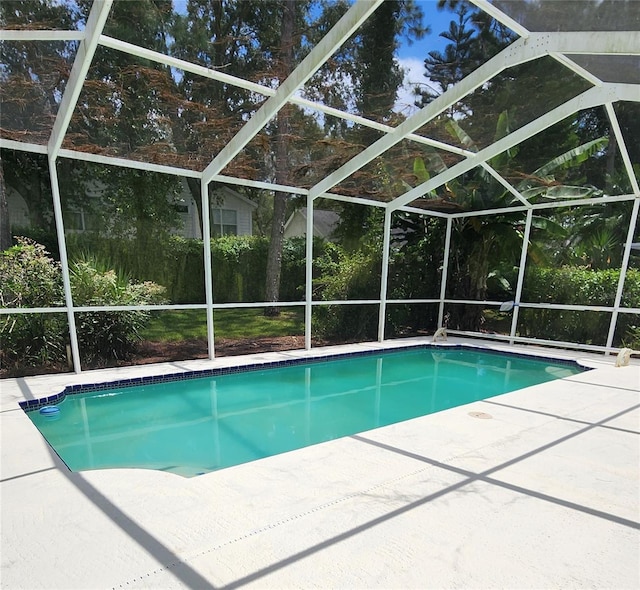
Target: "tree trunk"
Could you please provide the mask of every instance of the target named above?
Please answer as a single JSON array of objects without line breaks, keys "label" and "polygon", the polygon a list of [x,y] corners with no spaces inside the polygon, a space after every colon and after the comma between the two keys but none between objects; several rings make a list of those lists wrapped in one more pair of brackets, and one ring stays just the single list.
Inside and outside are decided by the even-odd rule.
[{"label": "tree trunk", "polygon": [[[274,198],[274,209],[267,263],[265,293],[267,302],[278,302],[280,295],[280,283],[281,273],[284,225],[286,220],[286,213],[287,193],[276,192]],[[283,16],[282,20],[279,58],[280,84],[284,81],[293,69],[293,38],[295,19],[295,0],[286,0],[283,4]],[[278,112],[275,139],[275,148],[276,152],[275,169],[276,182],[280,184],[287,184],[289,175],[288,145],[290,132],[289,107],[285,106]],[[265,308],[265,316],[277,316],[280,312],[279,308],[275,306]]]},{"label": "tree trunk", "polygon": [[[495,237],[490,227],[480,227],[474,230],[467,226],[463,228],[458,235],[459,251],[452,266],[456,271],[452,273],[452,277],[457,277],[453,294],[454,298],[466,300],[485,300],[487,293],[487,280],[489,272],[489,258]],[[481,331],[483,320],[483,309],[481,305],[467,304],[453,305],[449,317],[448,327],[452,329],[475,331]]]},{"label": "tree trunk", "polygon": [[0,158],[0,251],[3,251],[9,248],[12,244],[10,228],[8,206],[6,190],[4,181],[3,164],[1,157]]},{"label": "tree trunk", "polygon": [[197,211],[199,225],[202,237],[204,238],[203,227],[202,208],[201,185],[201,181],[195,178],[187,177],[186,182],[192,197],[195,203]]},{"label": "tree trunk", "polygon": [[[266,301],[271,302],[279,302],[283,243],[284,227],[286,215],[286,211],[287,193],[275,193],[273,218],[268,255],[266,277]],[[275,306],[265,308],[265,316],[278,316],[281,310]]]}]

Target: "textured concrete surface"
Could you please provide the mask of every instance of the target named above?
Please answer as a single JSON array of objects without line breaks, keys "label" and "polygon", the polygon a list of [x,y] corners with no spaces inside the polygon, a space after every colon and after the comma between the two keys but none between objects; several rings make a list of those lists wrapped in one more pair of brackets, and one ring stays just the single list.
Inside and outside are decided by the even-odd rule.
[{"label": "textured concrete surface", "polygon": [[[561,352],[598,368],[575,376],[364,433],[190,479],[160,472],[129,469],[70,473],[18,407],[17,401],[54,394],[70,383],[108,381],[116,378],[307,355],[299,352],[187,362],[68,375],[1,380],[1,584],[2,589],[179,588],[640,588],[640,445],[640,365],[614,369],[612,358]],[[348,349],[379,347],[363,344]]]}]

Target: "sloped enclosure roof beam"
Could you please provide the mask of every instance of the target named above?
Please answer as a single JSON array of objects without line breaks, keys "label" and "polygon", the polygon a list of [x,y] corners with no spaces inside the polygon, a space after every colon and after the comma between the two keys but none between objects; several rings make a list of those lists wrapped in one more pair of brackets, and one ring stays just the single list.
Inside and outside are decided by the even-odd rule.
[{"label": "sloped enclosure roof beam", "polygon": [[599,78],[584,68],[575,63],[576,62],[565,55],[557,52],[552,52],[550,55],[560,63],[588,81],[595,86],[603,86],[603,81]]},{"label": "sloped enclosure roof beam", "polygon": [[185,71],[204,77],[245,89],[255,93],[270,96],[274,95],[276,91],[268,87],[213,69],[142,47],[117,39],[105,35],[101,35],[99,41],[100,45],[106,47],[171,67]]},{"label": "sloped enclosure roof beam", "polygon": [[107,165],[147,171],[184,177],[201,178],[201,173],[193,170],[148,162],[99,154],[95,154],[88,152],[84,152],[62,148],[58,152],[58,157],[84,161]]},{"label": "sloped enclosure roof beam", "polygon": [[525,38],[529,37],[531,33],[524,26],[497,8],[488,0],[469,0],[483,11],[488,14],[493,18],[509,28],[521,37]]},{"label": "sloped enclosure roof beam", "polygon": [[640,33],[634,32],[626,33],[622,35],[618,32],[590,33],[532,33],[528,39],[521,38],[498,54],[402,123],[391,133],[380,139],[310,189],[311,197],[316,198],[329,190],[375,158],[394,146],[435,117],[502,71],[553,52],[631,54],[640,51]]},{"label": "sloped enclosure roof beam", "polygon": [[618,91],[622,88],[618,85],[606,85],[599,88],[593,87],[512,133],[502,138],[471,157],[458,163],[447,170],[397,198],[387,206],[392,209],[396,209],[407,204],[451,180],[507,150],[578,111],[598,106],[617,99]]},{"label": "sloped enclosure roof beam", "polygon": [[[104,35],[100,35],[99,44],[106,47],[192,73],[213,80],[245,89],[268,97],[276,95],[276,89],[253,82],[213,69],[202,66],[146,48]],[[386,133],[391,132],[393,127],[320,103],[295,95],[289,98],[289,102],[296,105],[314,110],[368,127]],[[467,150],[429,138],[414,134],[409,134],[408,138],[417,142],[462,155],[467,155]]]},{"label": "sloped enclosure roof beam", "polygon": [[105,24],[114,0],[95,0],[93,4],[86,24],[84,40],[80,43],[53,127],[48,146],[50,156],[56,157],[61,146],[84,82],[98,44],[99,37]]},{"label": "sloped enclosure roof beam", "polygon": [[528,200],[523,197],[513,186],[498,173],[495,169],[485,162],[480,165],[495,179],[505,188],[518,200],[522,203],[527,207],[532,207]]},{"label": "sloped enclosure roof beam", "polygon": [[203,181],[208,182],[226,166],[277,113],[297,90],[309,79],[349,36],[358,29],[384,0],[369,1],[365,0],[358,0],[328,33],[311,51],[279,87],[274,96],[270,97],[239,132],[219,153],[203,172]]},{"label": "sloped enclosure roof beam", "polygon": [[36,144],[12,140],[5,138],[0,137],[0,148],[29,152],[34,153],[47,154],[47,145]]}]

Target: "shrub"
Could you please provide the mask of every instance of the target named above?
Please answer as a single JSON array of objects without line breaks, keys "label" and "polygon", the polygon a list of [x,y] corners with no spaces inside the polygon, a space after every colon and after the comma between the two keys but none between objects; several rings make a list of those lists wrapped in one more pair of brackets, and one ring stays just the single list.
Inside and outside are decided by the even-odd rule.
[{"label": "shrub", "polygon": [[[71,234],[67,236],[67,245],[70,259],[86,257],[88,252],[99,259],[117,261],[120,267],[127,270],[137,281],[153,281],[166,287],[167,298],[174,303],[201,303],[205,302],[203,240],[169,236],[154,243],[152,253],[137,249],[137,241],[110,238],[88,232],[81,234]],[[216,303],[260,301],[264,299],[268,248],[268,239],[257,236],[225,236],[211,240],[212,268],[214,298]],[[281,281],[281,301],[304,299],[305,271],[305,238],[284,239]],[[317,240],[313,248],[321,249],[321,240]]]},{"label": "shrub", "polygon": [[[60,264],[48,256],[44,247],[26,238],[17,238],[18,244],[0,255],[1,306],[5,308],[18,307],[52,307],[64,304]],[[0,315],[0,333],[2,337],[2,362],[5,367],[12,367],[15,374],[26,367],[47,365],[58,367],[66,362],[66,349],[69,339],[66,314],[60,313]],[[146,311],[112,311],[106,312],[78,312],[75,317],[82,362],[97,365],[124,358],[134,350],[141,329],[148,321],[150,314]],[[106,305],[144,305],[164,302],[164,288],[152,282],[137,283],[94,259],[83,259],[70,265],[70,281],[75,306]]]},{"label": "shrub", "polygon": [[256,236],[224,236],[211,241],[213,287],[214,299],[215,303],[264,301],[265,296],[265,283],[268,247],[268,238]]},{"label": "shrub", "polygon": [[[557,268],[545,268],[529,267],[521,300],[528,302],[612,306],[614,302],[620,275],[620,269],[594,270],[581,267],[566,267]],[[519,331],[521,335],[546,339],[599,344],[604,344],[608,333],[611,315],[606,313],[550,310],[544,309],[523,309],[519,316]],[[628,269],[626,277],[623,304],[628,307],[640,307],[640,271],[636,269]],[[621,340],[628,340],[632,336],[625,333],[632,328],[632,317],[621,313],[618,317],[618,332],[621,336]],[[613,344],[620,345],[621,341]]]},{"label": "shrub", "polygon": [[154,242],[152,251],[146,251],[140,248],[137,240],[120,239],[106,237],[90,232],[79,234],[71,234],[66,237],[68,252],[70,260],[77,259],[81,260],[91,256],[96,259],[116,261],[121,269],[126,269],[127,273],[138,281],[151,281],[165,286],[167,298],[175,303],[201,303],[205,301],[204,286],[203,241],[195,239],[186,239],[179,236],[168,236],[164,239]]},{"label": "shrub", "polygon": [[621,346],[633,349],[634,350],[640,350],[640,325],[633,324],[631,320],[627,320],[627,328],[621,341]]},{"label": "shrub", "polygon": [[[349,253],[336,244],[328,244],[324,254],[317,262],[321,274],[314,282],[314,293],[324,301],[379,298],[381,261],[380,256],[377,252],[365,250],[356,250]],[[378,305],[338,305],[318,307],[314,313],[314,333],[319,337],[331,341],[353,341],[374,339],[377,335],[378,319]],[[372,296],[377,291],[378,295]]]},{"label": "shrub", "polygon": [[[16,238],[17,244],[0,254],[0,304],[1,308],[40,307],[48,307],[64,305],[60,264],[48,256],[44,247],[27,238]],[[5,368],[21,365],[54,365],[65,360],[65,343],[68,337],[66,315],[49,313],[43,314],[26,314],[17,313],[0,316],[0,335],[2,342],[0,357]]]},{"label": "shrub", "polygon": [[[297,301],[304,300],[305,296],[306,266],[306,239],[303,237],[294,237],[283,240],[282,272],[281,276],[280,293],[281,299],[285,301]],[[325,241],[320,238],[314,238],[314,255],[318,255]]]},{"label": "shrub", "polygon": [[[76,313],[76,326],[82,363],[92,365],[127,358],[135,349],[135,345],[140,339],[140,332],[150,320],[150,311],[130,311],[82,312]],[[70,281],[74,304],[78,306],[107,305],[147,305],[164,303],[165,288],[151,282],[137,283],[96,260],[87,259],[72,263],[70,269]]]}]

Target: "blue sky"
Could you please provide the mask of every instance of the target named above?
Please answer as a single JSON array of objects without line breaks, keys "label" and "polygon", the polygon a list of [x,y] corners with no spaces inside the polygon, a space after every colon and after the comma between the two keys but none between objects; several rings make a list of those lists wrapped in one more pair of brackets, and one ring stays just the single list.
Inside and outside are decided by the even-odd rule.
[{"label": "blue sky", "polygon": [[428,80],[424,76],[424,59],[431,50],[443,51],[448,41],[438,35],[443,31],[448,29],[450,21],[456,17],[450,11],[438,11],[437,6],[437,0],[420,0],[416,2],[421,6],[424,14],[423,23],[430,25],[431,33],[425,36],[422,40],[415,42],[410,46],[405,41],[400,48],[397,55],[399,63],[405,72],[405,79],[403,89],[399,92],[395,110],[408,115],[415,111],[413,89],[418,85],[428,84]]},{"label": "blue sky", "polygon": [[423,9],[424,17],[423,23],[430,26],[432,32],[425,36],[422,40],[415,42],[410,46],[404,42],[398,53],[398,57],[402,59],[411,58],[419,58],[423,60],[429,51],[436,50],[442,51],[447,42],[446,40],[439,36],[441,32],[448,29],[450,21],[457,17],[448,11],[441,11],[437,9],[437,0],[422,0],[416,3]]},{"label": "blue sky", "polygon": [[[413,89],[416,84],[424,84],[428,82],[424,76],[424,67],[423,62],[429,51],[435,50],[442,51],[448,42],[438,35],[449,28],[449,23],[456,16],[447,10],[441,11],[437,9],[437,0],[416,0],[417,4],[421,7],[424,15],[423,23],[430,26],[431,32],[421,40],[410,45],[404,40],[398,51],[397,56],[399,62],[405,73],[405,85],[399,94],[396,109],[408,115],[415,110],[413,94]],[[174,9],[178,12],[185,13],[187,0],[173,0]]]}]

